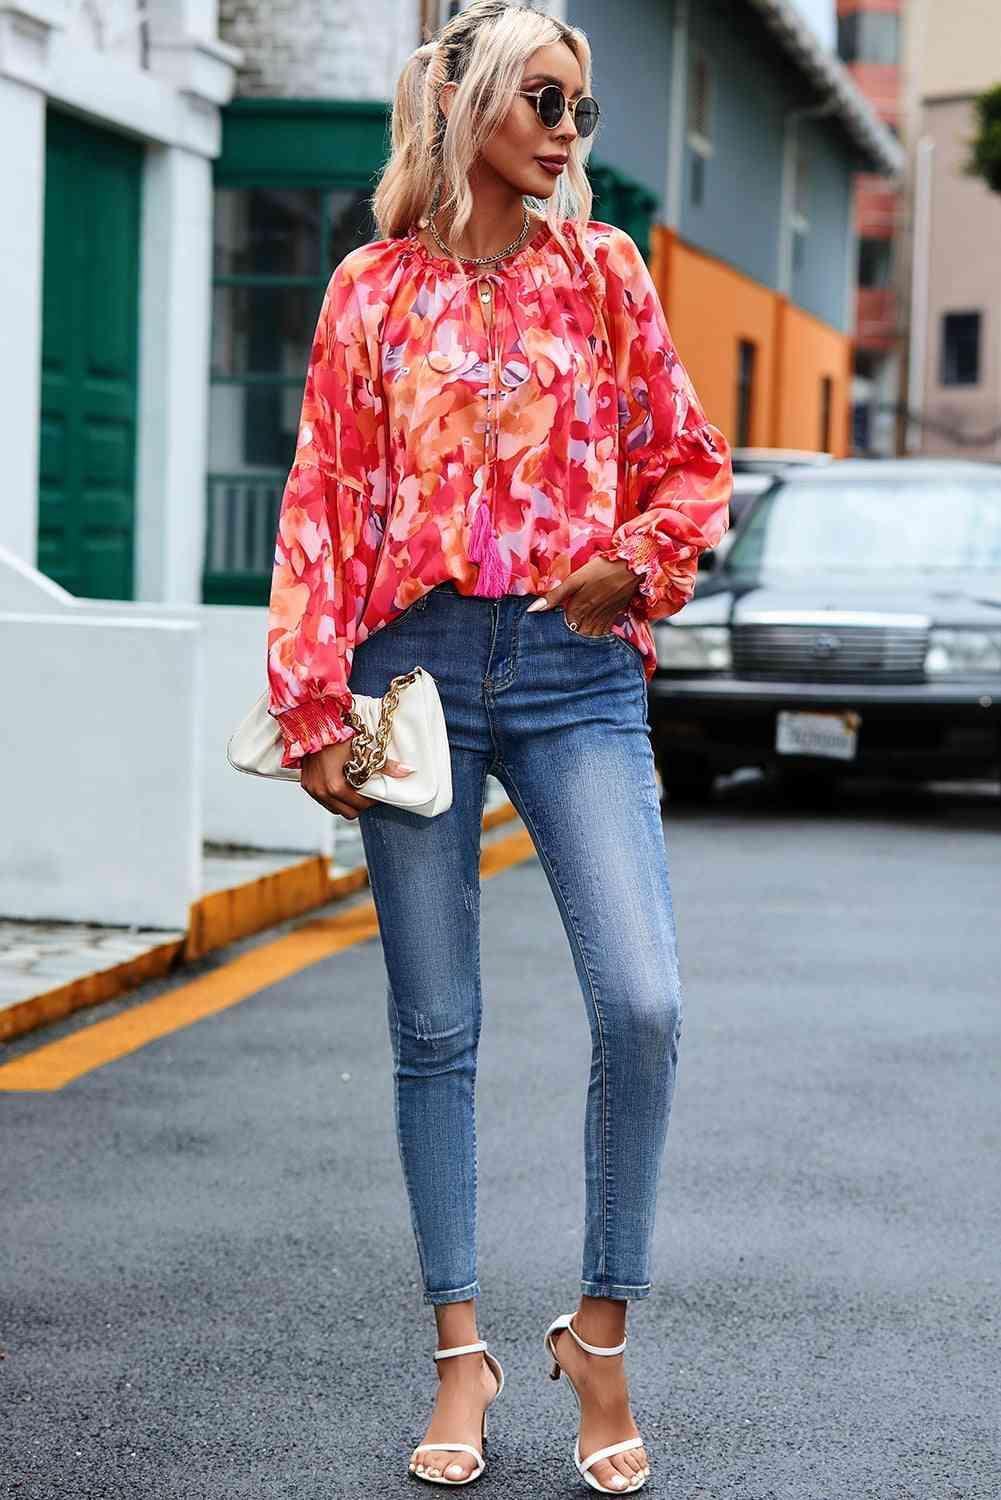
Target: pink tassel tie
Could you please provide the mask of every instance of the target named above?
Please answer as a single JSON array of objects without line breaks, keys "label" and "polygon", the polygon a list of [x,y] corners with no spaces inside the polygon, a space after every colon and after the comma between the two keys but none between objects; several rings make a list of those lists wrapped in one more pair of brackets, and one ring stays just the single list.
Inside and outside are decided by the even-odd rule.
[{"label": "pink tassel tie", "polygon": [[508,571],[500,555],[491,525],[488,504],[484,501],[479,505],[474,521],[469,544],[469,559],[480,563],[480,572],[477,582],[476,595],[496,598],[504,594],[508,580]]}]

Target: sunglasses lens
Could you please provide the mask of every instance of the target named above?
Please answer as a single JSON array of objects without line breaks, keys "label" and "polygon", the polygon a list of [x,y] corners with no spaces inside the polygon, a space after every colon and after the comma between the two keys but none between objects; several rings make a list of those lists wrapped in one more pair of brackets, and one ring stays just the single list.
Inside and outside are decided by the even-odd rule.
[{"label": "sunglasses lens", "polygon": [[548,85],[541,90],[538,100],[538,108],[541,121],[546,128],[553,128],[561,122],[566,109],[566,99],[561,89],[554,85]]},{"label": "sunglasses lens", "polygon": [[578,135],[583,138],[591,135],[597,126],[599,115],[598,105],[594,99],[588,96],[578,101],[574,118]]}]

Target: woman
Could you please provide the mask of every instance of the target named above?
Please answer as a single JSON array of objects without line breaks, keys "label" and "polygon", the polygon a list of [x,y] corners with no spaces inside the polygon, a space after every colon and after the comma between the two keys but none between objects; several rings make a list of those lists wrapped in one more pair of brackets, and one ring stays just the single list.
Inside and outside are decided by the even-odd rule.
[{"label": "woman", "polygon": [[[438,1391],[432,1418],[407,1467],[433,1483],[465,1483],[482,1473],[485,1414],[504,1378],[477,1332],[475,1078],[480,1019],[479,852],[486,775],[498,777],[529,828],[563,918],[594,1040],[585,1129],[586,1212],[580,1305],[546,1330],[553,1379],[566,1372],[581,1405],[576,1464],[591,1486],[613,1494],[642,1485],[650,1468],[629,1405],[623,1358],[627,1302],[649,1295],[654,1208],[675,1078],[681,1011],[674,919],[647,716],[647,684],[656,664],[650,621],[678,612],[692,594],[698,556],[726,531],[731,480],[729,444],[707,420],[675,351],[651,277],[632,238],[589,214],[592,198],[583,163],[599,110],[590,93],[591,54],[583,32],[506,0],[475,0],[405,64],[394,98],[391,154],[371,202],[383,238],[352,250],[333,271],[310,355],[296,455],[281,505],[268,633],[270,709],[282,729],[285,766],[299,766],[305,791],[331,812],[360,822],[387,970],[398,1143],[424,1288],[437,1322]],[[351,691],[382,696],[391,677],[419,663],[436,678],[448,726],[453,776],[453,806],[430,820],[366,797],[346,782]]]}]

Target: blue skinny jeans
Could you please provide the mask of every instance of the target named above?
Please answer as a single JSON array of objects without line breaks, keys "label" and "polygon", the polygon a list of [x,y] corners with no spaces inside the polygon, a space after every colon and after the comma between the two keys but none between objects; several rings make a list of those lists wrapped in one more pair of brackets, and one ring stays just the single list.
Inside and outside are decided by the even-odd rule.
[{"label": "blue skinny jeans", "polygon": [[562,607],[526,614],[534,596],[465,597],[448,581],[433,588],[355,649],[349,685],[356,693],[382,695],[391,677],[420,663],[436,680],[448,728],[453,776],[453,806],[433,819],[377,802],[358,815],[387,973],[387,1015],[393,1058],[396,1133],[423,1284],[423,1302],[436,1305],[479,1296],[476,1254],[477,1185],[475,1083],[481,1021],[479,859],[486,776],[492,773],[504,787],[530,834],[558,906],[584,999],[593,1043],[584,1130],[585,1206],[581,1290],[587,1296],[634,1300],[649,1296],[656,1198],[675,1083],[682,1010],[675,923],[647,715],[647,687],[638,651],[611,633],[592,638],[570,630]]}]

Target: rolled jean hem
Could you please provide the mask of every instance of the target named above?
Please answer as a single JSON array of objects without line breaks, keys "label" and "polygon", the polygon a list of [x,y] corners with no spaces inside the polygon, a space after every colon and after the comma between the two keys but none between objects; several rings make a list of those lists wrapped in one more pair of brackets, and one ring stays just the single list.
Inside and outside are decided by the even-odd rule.
[{"label": "rolled jean hem", "polygon": [[427,1304],[441,1304],[467,1300],[479,1296],[481,1291],[478,1279],[463,1287],[439,1291],[423,1291],[423,1301]]},{"label": "rolled jean hem", "polygon": [[603,1283],[581,1280],[581,1294],[590,1297],[605,1297],[623,1300],[637,1300],[647,1297],[651,1291],[652,1283],[638,1284],[625,1284]]}]

